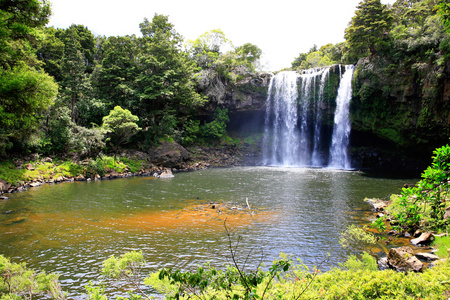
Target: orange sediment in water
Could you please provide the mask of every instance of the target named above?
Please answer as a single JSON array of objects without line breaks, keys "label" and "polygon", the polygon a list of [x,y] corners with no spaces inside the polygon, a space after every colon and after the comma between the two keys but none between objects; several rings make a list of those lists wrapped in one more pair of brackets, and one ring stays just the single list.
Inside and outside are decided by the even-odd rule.
[{"label": "orange sediment in water", "polygon": [[[116,212],[102,215],[94,219],[91,214],[78,211],[63,213],[30,213],[23,222],[14,223],[10,222],[0,224],[0,230],[12,235],[19,234],[25,234],[42,245],[56,247],[71,244],[77,244],[90,239],[101,239],[105,236],[112,236],[108,232],[140,232],[144,233],[153,231],[162,232],[171,232],[180,230],[211,231],[224,231],[224,222],[229,229],[248,226],[274,219],[274,214],[268,211],[251,210],[246,207],[241,207],[222,204],[189,204],[183,208],[159,211],[151,210],[143,210],[134,212],[120,213]],[[30,239],[26,239],[21,241],[28,244]]]}]

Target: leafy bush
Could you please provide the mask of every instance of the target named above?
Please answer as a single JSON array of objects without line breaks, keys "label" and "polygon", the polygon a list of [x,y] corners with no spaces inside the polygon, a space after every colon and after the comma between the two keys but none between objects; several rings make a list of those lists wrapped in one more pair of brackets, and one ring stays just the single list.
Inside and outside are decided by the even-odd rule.
[{"label": "leafy bush", "polygon": [[223,109],[217,108],[215,113],[214,120],[206,124],[201,127],[201,132],[204,137],[208,138],[219,139],[227,134],[226,130],[227,124],[230,120],[227,114],[228,110],[227,109]]},{"label": "leafy bush", "polygon": [[345,263],[339,265],[342,267],[350,271],[364,270],[377,271],[378,269],[377,260],[373,256],[368,253],[364,251],[361,257],[361,259],[358,259],[357,256],[353,255],[350,256]]},{"label": "leafy bush", "polygon": [[94,160],[94,159],[89,160],[89,162],[86,171],[86,176],[88,177],[92,177],[96,175],[97,174],[102,177],[104,176],[106,172],[105,167],[106,169],[106,164],[104,160],[102,158],[98,158]]},{"label": "leafy bush", "polygon": [[432,163],[424,172],[420,181],[413,187],[403,188],[398,204],[401,209],[395,216],[399,224],[399,228],[405,230],[414,229],[423,225],[433,229],[441,229],[449,225],[449,220],[444,218],[444,214],[446,206],[446,199],[449,189],[448,181],[450,178],[450,146],[448,145],[435,149]]},{"label": "leafy bush", "polygon": [[182,138],[182,144],[185,145],[191,145],[199,141],[200,137],[200,121],[198,120],[188,120],[183,124],[184,130]]},{"label": "leafy bush", "polygon": [[142,163],[144,163],[140,160],[127,158],[128,157],[121,157],[119,158],[120,162],[121,162],[129,167],[130,171],[130,172],[134,173],[139,172],[142,168]]},{"label": "leafy bush", "polygon": [[66,299],[66,294],[62,292],[60,284],[58,280],[59,275],[55,274],[47,274],[43,271],[38,273],[26,267],[26,263],[16,264],[18,263],[13,263],[2,255],[0,255],[0,281],[0,295],[1,299],[31,299],[33,295],[48,295],[55,299]]}]

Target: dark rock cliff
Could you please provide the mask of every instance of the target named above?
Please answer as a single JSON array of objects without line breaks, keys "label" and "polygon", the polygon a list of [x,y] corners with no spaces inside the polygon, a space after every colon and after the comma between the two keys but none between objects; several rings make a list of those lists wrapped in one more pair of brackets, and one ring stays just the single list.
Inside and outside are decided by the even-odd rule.
[{"label": "dark rock cliff", "polygon": [[[366,58],[360,60],[356,66],[353,82],[353,97],[351,103],[352,132],[350,139],[350,150],[355,167],[360,168],[422,170],[429,162],[433,149],[447,143],[450,131],[450,62],[441,65],[420,63],[409,65],[395,65],[386,58]],[[270,81],[273,74],[259,73],[231,83],[227,80],[222,79],[215,73],[204,71],[199,80],[201,91],[210,99],[200,112],[206,119],[210,118],[217,107],[227,108],[231,121],[228,128],[231,132],[241,136],[256,134],[262,135],[264,128],[264,117]],[[335,102],[342,66],[336,65],[331,68],[324,92],[323,117],[324,126],[333,127]],[[299,79],[299,88],[301,88],[301,79]]]},{"label": "dark rock cliff", "polygon": [[443,57],[440,63],[422,63],[418,62],[410,63],[394,63],[387,58],[361,58],[356,67],[353,85],[353,97],[351,105],[352,129],[352,145],[362,165],[367,164],[367,160],[376,160],[379,166],[383,166],[383,158],[389,157],[391,168],[404,168],[415,164],[411,160],[418,162],[418,169],[427,164],[434,148],[447,144],[450,131],[450,62],[442,63]]},{"label": "dark rock cliff", "polygon": [[223,108],[227,108],[229,112],[258,111],[264,111],[266,103],[267,95],[272,73],[260,73],[245,77],[235,83],[231,83],[230,80],[221,79],[219,75],[213,71],[204,70],[199,76],[199,86],[203,94],[207,96],[209,100],[205,106],[201,108],[200,114],[211,115],[217,107]]}]

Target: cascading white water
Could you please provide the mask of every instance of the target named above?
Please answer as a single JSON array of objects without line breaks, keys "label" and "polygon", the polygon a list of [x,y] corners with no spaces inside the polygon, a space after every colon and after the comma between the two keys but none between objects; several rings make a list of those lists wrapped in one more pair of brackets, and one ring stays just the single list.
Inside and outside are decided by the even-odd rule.
[{"label": "cascading white water", "polygon": [[314,143],[311,162],[311,165],[315,167],[320,167],[324,165],[324,161],[325,159],[321,153],[320,148],[321,142],[324,138],[322,134],[322,108],[324,104],[324,90],[326,81],[329,77],[330,68],[324,68],[321,77],[318,98],[316,102],[315,111],[314,134]]},{"label": "cascading white water", "polygon": [[[323,87],[317,93],[316,82],[319,77],[322,82],[329,72],[329,68],[317,68],[304,71],[302,75],[291,71],[280,72],[271,79],[267,102],[265,122],[265,129],[263,143],[263,164],[267,165],[286,166],[311,166],[313,160],[316,165],[319,155],[314,152],[319,149],[320,137],[314,138],[316,132],[320,136],[320,125],[312,126],[318,122],[321,122],[319,113],[311,114],[312,107],[314,107],[314,111],[321,109],[319,103],[323,93]],[[297,82],[300,76],[301,82],[301,87],[299,88]],[[298,90],[301,94],[299,98]]]},{"label": "cascading white water", "polygon": [[292,166],[298,163],[299,156],[298,152],[299,146],[299,138],[297,126],[298,115],[297,114],[297,100],[298,96],[297,85],[298,73],[285,71],[279,73],[271,79],[266,109],[265,126],[265,130],[263,144],[263,163],[269,165]]},{"label": "cascading white water", "polygon": [[[297,166],[328,167],[348,170],[351,166],[348,154],[349,136],[351,127],[349,117],[349,108],[352,92],[351,85],[353,73],[353,66],[346,66],[344,74],[340,75],[340,81],[336,103],[333,132],[330,145],[330,131],[323,132],[323,110],[325,109],[324,96],[325,85],[330,73],[330,68],[319,68],[307,70],[300,75],[296,72],[288,71],[279,73],[271,79],[267,101],[264,136],[263,141],[263,164],[278,166]],[[302,81],[299,87],[297,81]]]},{"label": "cascading white water", "polygon": [[329,167],[341,169],[351,169],[351,163],[348,154],[349,137],[351,129],[349,114],[350,101],[352,97],[352,80],[354,69],[354,65],[349,65],[345,67],[345,71],[341,78],[336,101],[336,108],[332,138],[332,142],[330,148],[330,154]]}]

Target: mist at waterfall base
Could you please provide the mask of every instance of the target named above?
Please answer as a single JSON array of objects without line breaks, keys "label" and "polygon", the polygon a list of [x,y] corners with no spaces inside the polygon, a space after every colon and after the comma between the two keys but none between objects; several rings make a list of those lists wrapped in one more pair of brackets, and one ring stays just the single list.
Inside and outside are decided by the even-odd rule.
[{"label": "mist at waterfall base", "polygon": [[349,110],[352,91],[351,83],[354,69],[351,64],[342,71],[340,66],[340,78],[335,105],[334,122],[331,129],[326,123],[326,110],[330,107],[325,103],[324,94],[325,85],[329,79],[330,67],[305,70],[302,74],[292,71],[286,71],[276,74],[271,80],[268,93],[264,124],[264,133],[262,151],[262,164],[268,166],[299,167],[327,167],[347,170],[352,168],[348,153],[349,139],[351,127],[349,116]]}]

